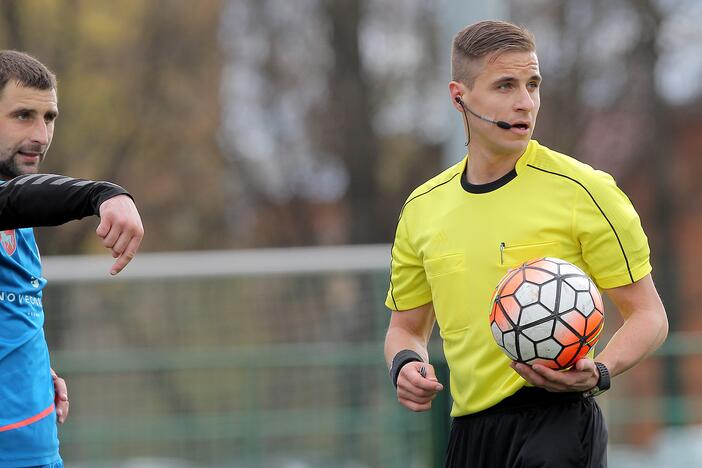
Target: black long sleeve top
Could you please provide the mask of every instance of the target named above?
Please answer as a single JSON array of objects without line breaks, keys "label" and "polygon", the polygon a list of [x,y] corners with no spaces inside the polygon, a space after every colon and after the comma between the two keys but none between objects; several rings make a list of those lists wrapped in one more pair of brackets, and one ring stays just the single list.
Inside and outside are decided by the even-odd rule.
[{"label": "black long sleeve top", "polygon": [[109,182],[87,180],[52,174],[32,174],[17,177],[0,185],[0,230],[5,230],[26,227],[54,226],[92,215],[98,215],[101,203],[108,199],[121,194],[131,196],[124,188]]}]

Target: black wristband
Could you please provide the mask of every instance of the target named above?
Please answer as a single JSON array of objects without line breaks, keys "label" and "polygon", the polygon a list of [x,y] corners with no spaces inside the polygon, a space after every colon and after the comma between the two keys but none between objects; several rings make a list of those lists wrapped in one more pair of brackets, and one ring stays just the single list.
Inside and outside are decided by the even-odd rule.
[{"label": "black wristband", "polygon": [[420,355],[413,350],[405,349],[397,353],[393,358],[390,371],[390,375],[394,386],[397,388],[397,382],[400,371],[403,366],[410,362],[424,362]]}]

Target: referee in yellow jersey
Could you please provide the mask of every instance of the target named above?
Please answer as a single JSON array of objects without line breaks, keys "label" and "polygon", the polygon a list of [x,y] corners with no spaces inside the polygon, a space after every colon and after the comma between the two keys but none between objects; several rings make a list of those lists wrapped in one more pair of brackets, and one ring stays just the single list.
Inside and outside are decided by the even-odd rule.
[{"label": "referee in yellow jersey", "polygon": [[[637,213],[609,175],[545,147],[531,138],[540,106],[541,77],[532,33],[520,27],[502,21],[485,21],[468,26],[455,36],[452,51],[452,80],[449,84],[451,103],[464,119],[468,141],[468,157],[417,188],[402,207],[392,250],[391,276],[386,305],[393,310],[385,342],[385,355],[400,403],[412,411],[428,411],[437,392],[444,390],[428,361],[427,342],[436,321],[439,326],[450,373],[453,422],[445,467],[575,467],[606,467],[607,428],[594,396],[610,387],[610,379],[634,366],[662,343],[667,334],[667,316],[652,280],[648,244]],[[563,258],[586,271],[618,307],[624,323],[597,357],[589,356],[578,361],[572,369],[560,373],[540,365],[514,364],[494,342],[488,322],[491,293],[507,270],[527,260],[544,256]]]}]

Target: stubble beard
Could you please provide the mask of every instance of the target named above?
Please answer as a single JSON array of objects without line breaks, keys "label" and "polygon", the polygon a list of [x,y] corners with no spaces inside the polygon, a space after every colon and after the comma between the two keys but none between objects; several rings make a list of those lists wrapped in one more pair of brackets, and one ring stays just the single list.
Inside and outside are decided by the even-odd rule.
[{"label": "stubble beard", "polygon": [[5,180],[9,180],[22,175],[31,173],[35,173],[38,169],[32,170],[28,170],[27,171],[28,167],[21,167],[17,162],[17,153],[14,153],[11,157],[4,159],[0,160],[0,178]]}]

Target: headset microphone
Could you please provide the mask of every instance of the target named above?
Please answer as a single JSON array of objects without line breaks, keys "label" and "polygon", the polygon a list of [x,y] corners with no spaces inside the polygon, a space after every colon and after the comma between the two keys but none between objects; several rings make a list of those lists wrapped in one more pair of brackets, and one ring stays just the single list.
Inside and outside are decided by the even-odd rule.
[{"label": "headset microphone", "polygon": [[492,123],[496,125],[500,128],[505,130],[509,130],[514,126],[509,123],[504,121],[496,121],[483,116],[478,114],[474,112],[465,105],[460,97],[456,95],[455,100],[461,107],[464,111],[468,111],[473,115],[485,121]]}]

